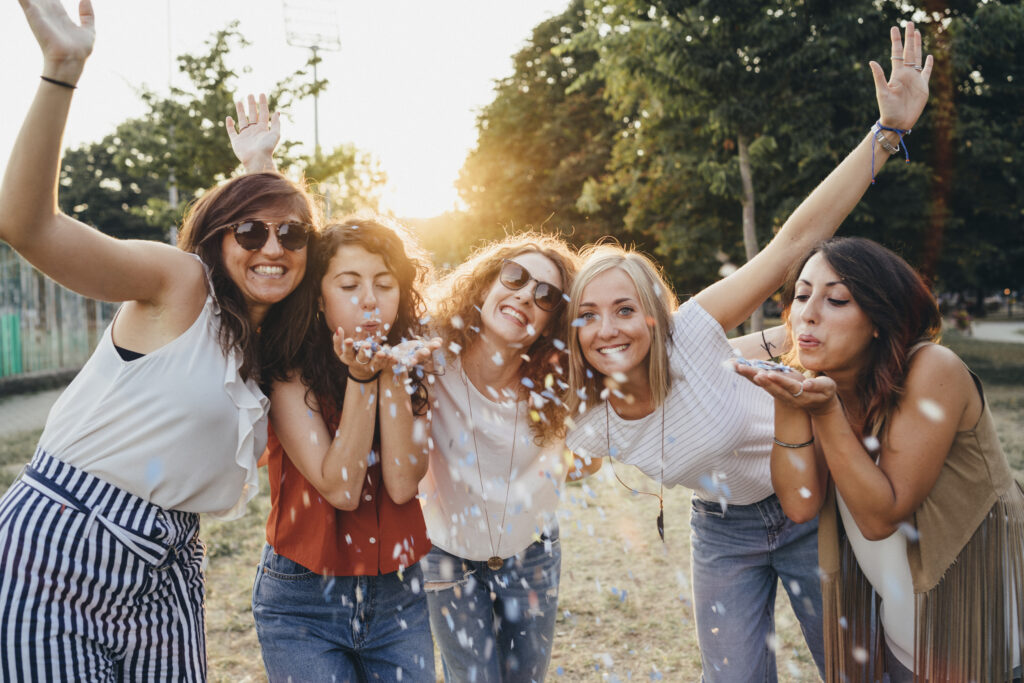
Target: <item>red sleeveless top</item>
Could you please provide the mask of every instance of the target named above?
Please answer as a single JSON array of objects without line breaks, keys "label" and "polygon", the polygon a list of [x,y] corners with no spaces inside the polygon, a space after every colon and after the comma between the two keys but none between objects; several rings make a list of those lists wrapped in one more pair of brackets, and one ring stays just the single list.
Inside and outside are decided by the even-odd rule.
[{"label": "red sleeveless top", "polygon": [[[355,511],[342,511],[330,505],[292,463],[273,430],[269,426],[267,450],[264,455],[268,466],[271,497],[271,508],[266,527],[267,540],[276,552],[321,575],[368,576],[391,573],[412,565],[430,550],[419,499],[415,498],[405,504],[395,504],[382,482],[382,468],[379,460],[367,469],[358,507]],[[320,402],[329,434],[336,432],[340,419],[338,412]]]}]

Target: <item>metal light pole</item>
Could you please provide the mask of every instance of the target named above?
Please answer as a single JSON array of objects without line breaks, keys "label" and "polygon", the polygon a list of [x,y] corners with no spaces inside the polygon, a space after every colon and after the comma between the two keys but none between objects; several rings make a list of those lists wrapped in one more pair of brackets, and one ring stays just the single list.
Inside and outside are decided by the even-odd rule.
[{"label": "metal light pole", "polygon": [[[285,22],[286,38],[289,45],[311,50],[312,54],[314,85],[318,80],[318,55],[320,51],[339,51],[341,46],[336,2],[329,0],[284,0],[283,5]],[[321,153],[319,137],[318,92],[314,89],[314,131],[315,156],[318,161]]]}]

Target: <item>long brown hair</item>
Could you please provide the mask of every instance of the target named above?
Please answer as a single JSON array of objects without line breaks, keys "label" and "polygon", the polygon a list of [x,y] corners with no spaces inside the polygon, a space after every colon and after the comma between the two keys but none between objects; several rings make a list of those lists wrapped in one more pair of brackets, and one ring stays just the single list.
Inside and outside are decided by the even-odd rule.
[{"label": "long brown hair", "polygon": [[[569,291],[577,270],[577,256],[567,243],[554,236],[530,231],[509,236],[478,249],[464,262],[444,277],[431,292],[433,329],[444,341],[444,352],[450,361],[457,355],[455,348],[466,349],[477,339],[481,328],[480,306],[497,279],[504,260],[528,253],[536,253],[547,257],[557,268],[561,277],[563,291]],[[527,358],[520,369],[520,378],[529,380],[532,390],[525,383],[520,386],[520,399],[529,399],[532,391],[543,403],[532,423],[533,434],[540,442],[545,443],[564,435],[565,431],[566,353],[565,335],[567,327],[566,307],[563,303],[552,313],[546,328],[524,354]]]},{"label": "long brown hair", "polygon": [[[399,301],[396,318],[387,335],[388,343],[394,345],[406,339],[421,336],[423,327],[420,321],[426,310],[420,291],[425,286],[431,273],[430,262],[407,229],[396,221],[371,213],[359,213],[327,226],[323,231],[308,267],[318,287],[314,296],[319,299],[319,287],[335,254],[344,246],[359,246],[371,253],[379,255],[398,283]],[[312,393],[322,405],[326,396],[339,409],[343,403],[348,369],[334,353],[332,332],[319,311],[304,341],[297,363],[303,383],[307,388],[307,403]],[[414,414],[423,415],[427,408],[425,377],[420,369],[409,373],[415,392],[411,395]]]},{"label": "long brown hair", "polygon": [[[868,239],[853,237],[841,237],[828,240],[811,250],[793,269],[783,291],[784,313],[787,329],[791,332],[789,316],[798,277],[809,259],[819,252],[850,292],[851,296],[878,331],[878,337],[871,341],[868,361],[858,378],[857,393],[865,419],[863,429],[867,433],[883,429],[886,421],[895,412],[904,391],[910,349],[918,342],[939,340],[941,332],[941,316],[936,303],[923,279],[906,261],[888,249]],[[798,355],[794,349],[787,356],[787,362],[794,363]]]},{"label": "long brown hair", "polygon": [[[263,172],[236,177],[208,191],[191,205],[185,217],[178,241],[179,248],[198,255],[209,270],[212,287],[221,312],[220,343],[226,354],[234,347],[243,355],[241,374],[266,386],[275,368],[287,366],[295,357],[315,312],[315,302],[309,294],[315,284],[307,267],[299,286],[281,301],[271,306],[257,331],[250,320],[246,301],[224,266],[221,239],[204,239],[218,228],[256,216],[265,211],[291,211],[301,222],[317,224],[317,209],[305,186],[274,172]],[[306,250],[314,251],[315,241],[314,233]]]}]

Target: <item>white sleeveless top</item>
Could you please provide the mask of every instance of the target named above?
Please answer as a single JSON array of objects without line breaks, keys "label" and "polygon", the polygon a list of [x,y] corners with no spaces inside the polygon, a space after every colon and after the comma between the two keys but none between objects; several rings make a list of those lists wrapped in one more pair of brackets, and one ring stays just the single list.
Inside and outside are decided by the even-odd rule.
[{"label": "white sleeveless top", "polygon": [[544,447],[536,445],[531,428],[528,402],[485,396],[466,378],[458,361],[448,363],[445,373],[430,388],[433,407],[431,434],[433,442],[428,473],[420,482],[421,503],[429,538],[433,544],[460,558],[481,562],[496,555],[505,559],[523,550],[555,527],[555,513],[567,471],[563,455],[566,446],[561,440]]},{"label": "white sleeveless top", "polygon": [[[668,352],[671,386],[663,407],[640,419],[625,420],[594,397],[588,412],[575,418],[576,426],[567,436],[568,448],[579,455],[597,458],[608,456],[634,466],[655,480],[663,479],[665,486],[681,485],[693,490],[701,499],[739,505],[753,504],[771,495],[770,456],[774,426],[774,404],[771,395],[734,372],[730,360],[735,354],[720,324],[692,298],[673,315],[673,337]],[[664,440],[662,432],[662,410],[664,414]]]},{"label": "white sleeveless top", "polygon": [[184,333],[162,347],[132,361],[123,361],[114,346],[109,325],[89,360],[51,409],[39,445],[47,453],[163,508],[234,518],[244,514],[246,503],[258,492],[257,459],[266,445],[266,418],[269,402],[252,379],[244,383],[238,372],[242,359],[236,351],[225,355],[218,340],[219,307],[210,295],[198,317]]}]

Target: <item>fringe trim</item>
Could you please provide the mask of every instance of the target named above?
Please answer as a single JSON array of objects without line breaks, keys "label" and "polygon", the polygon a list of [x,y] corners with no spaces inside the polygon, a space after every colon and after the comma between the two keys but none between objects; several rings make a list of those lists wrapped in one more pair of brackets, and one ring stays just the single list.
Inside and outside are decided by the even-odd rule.
[{"label": "fringe trim", "polygon": [[[1014,634],[1024,663],[1024,499],[1015,485],[1009,492],[1000,497],[937,586],[930,591],[915,595],[915,672],[915,681],[963,683],[1012,680]],[[1017,614],[1013,615],[1012,604],[1017,606]]]},{"label": "fringe trim", "polygon": [[[935,589],[915,595],[915,672],[915,683],[983,683],[1013,680],[1014,637],[1016,633],[1020,660],[1024,664],[1024,496],[1016,484],[1008,493],[1000,497]],[[839,571],[822,576],[823,624],[827,683],[881,683],[884,673],[884,637],[880,620],[880,599],[862,572],[840,526]],[[1016,615],[1008,608],[1016,604]]]}]

